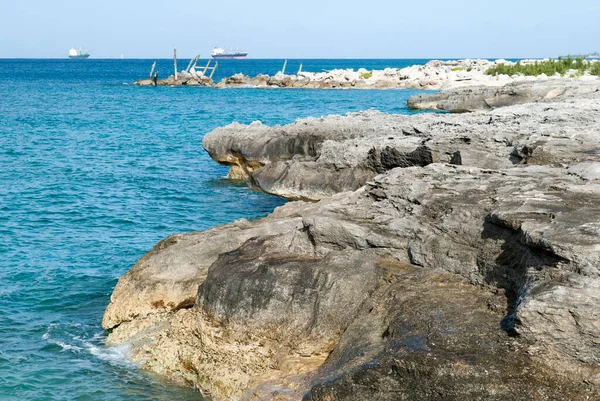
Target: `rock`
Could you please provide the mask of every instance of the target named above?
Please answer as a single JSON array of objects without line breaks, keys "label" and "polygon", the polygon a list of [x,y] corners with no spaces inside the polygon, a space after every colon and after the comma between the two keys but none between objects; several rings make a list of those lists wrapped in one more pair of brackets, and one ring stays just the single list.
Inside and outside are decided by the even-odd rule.
[{"label": "rock", "polygon": [[[326,89],[369,88],[382,89],[393,88],[444,89],[484,85],[489,86],[501,86],[507,83],[525,80],[543,80],[551,78],[546,76],[533,77],[498,75],[493,77],[485,74],[488,69],[499,64],[515,65],[515,63],[504,60],[497,60],[493,62],[486,60],[474,60],[467,59],[446,61],[432,60],[424,65],[415,65],[399,69],[387,67],[383,70],[368,70],[362,67],[356,71],[349,69],[335,69],[330,71],[317,73],[304,71],[293,75],[286,75],[280,72],[272,76],[260,74],[252,78],[241,73],[237,73],[228,78],[224,78],[216,85],[209,79],[193,70],[188,73],[184,71],[180,73],[177,80],[172,76],[160,81],[160,85],[178,86],[188,84],[193,79],[192,85],[198,84],[220,88],[225,86],[238,87],[242,86],[296,88],[300,87]],[[597,76],[587,74],[583,76],[587,80],[598,80]],[[136,81],[136,85],[151,85],[149,80]],[[534,63],[536,60],[522,60],[523,64]],[[565,79],[569,79],[570,74],[565,74]],[[563,79],[553,75],[552,79]]]},{"label": "rock", "polygon": [[256,224],[241,220],[215,230],[208,230],[201,233],[173,235],[158,243],[150,252],[143,256],[127,274],[120,278],[111,296],[111,301],[107,308],[102,321],[103,328],[110,329],[131,320],[153,314],[182,309],[191,307],[194,303],[198,287],[206,277],[208,266],[216,260],[219,254],[235,249],[248,239],[268,231],[274,235],[282,231],[284,226],[299,224],[292,220],[278,222],[271,226],[262,226],[257,228]]},{"label": "rock", "polygon": [[[183,85],[196,86],[212,86],[213,84],[212,79],[193,73],[191,74],[184,71],[179,75],[176,81],[173,75],[165,79],[156,81],[156,84],[160,86],[179,86]],[[137,81],[133,84],[143,86],[155,86],[154,80],[150,79],[146,79]]]},{"label": "rock", "polygon": [[563,97],[570,98],[580,98],[596,96],[595,92],[600,89],[600,81],[596,85],[588,83],[581,84],[565,80],[548,80],[546,76],[543,82],[516,82],[498,88],[484,86],[443,90],[436,94],[424,94],[411,97],[407,103],[408,107],[415,109],[427,109],[444,110],[452,112],[468,112],[483,109],[490,109],[525,103],[555,101]]},{"label": "rock", "polygon": [[268,75],[260,74],[250,80],[250,85],[260,87],[264,87],[268,85],[269,77]]},{"label": "rock", "polygon": [[203,232],[174,236],[160,243],[119,281],[103,320],[110,344],[128,344],[132,358],[146,369],[196,388],[215,401],[264,399],[322,401],[422,399],[549,400],[600,400],[600,349],[598,342],[600,307],[600,92],[593,85],[549,89],[550,80],[514,93],[532,93],[537,102],[463,114],[425,114],[392,117],[374,111],[301,120],[286,126],[268,127],[258,122],[247,125],[233,124],[206,135],[203,144],[217,162],[234,166],[233,174],[243,176],[251,187],[295,199],[320,200],[316,202],[290,202],[263,219],[253,222],[239,221]]},{"label": "rock", "polygon": [[134,82],[134,85],[143,86],[154,86],[154,81],[151,79],[142,79],[144,80],[139,80]]},{"label": "rock", "polygon": [[[589,127],[599,127],[598,114],[600,92],[595,92],[598,84],[584,83],[557,87],[551,81],[510,85],[501,91],[487,88],[466,89],[419,97],[421,106],[436,98],[440,109],[446,102],[457,109],[476,109],[478,101],[489,107],[498,107],[510,99],[539,99],[538,104],[498,108],[486,114],[458,115],[440,115],[426,114],[409,117],[386,115],[374,111],[316,119],[304,119],[283,127],[270,127],[260,124],[247,126],[235,124],[215,130],[204,137],[203,146],[215,161],[225,165],[236,166],[238,179],[244,177],[250,188],[295,200],[318,200],[339,192],[357,189],[378,174],[395,167],[417,165],[422,166],[435,162],[450,163],[483,168],[508,168],[515,165],[536,164],[562,165],[596,161],[597,155],[593,149],[600,149],[599,137]],[[460,94],[457,100],[451,97],[454,92]],[[555,104],[569,98],[568,103]]]},{"label": "rock", "polygon": [[[523,399],[573,399],[599,396],[598,390],[580,380],[593,380],[599,372],[600,347],[595,346],[598,305],[593,294],[599,281],[600,251],[596,232],[588,228],[588,221],[600,221],[600,185],[566,174],[564,169],[534,166],[496,171],[432,163],[425,167],[396,168],[374,178],[371,183],[355,192],[336,195],[315,204],[295,202],[282,207],[266,219],[254,223],[255,230],[265,230],[277,221],[285,228],[277,234],[256,235],[237,248],[221,254],[209,268],[193,308],[149,317],[122,323],[108,338],[112,343],[131,339],[133,356],[147,368],[202,389],[216,400],[273,396],[273,385],[284,399],[333,400],[365,399],[375,395],[383,399],[434,397],[505,399],[516,392]],[[241,232],[225,227],[212,229],[213,237],[221,228],[231,241]],[[195,252],[201,255],[215,243],[199,243]],[[293,215],[295,224],[283,224]]]}]

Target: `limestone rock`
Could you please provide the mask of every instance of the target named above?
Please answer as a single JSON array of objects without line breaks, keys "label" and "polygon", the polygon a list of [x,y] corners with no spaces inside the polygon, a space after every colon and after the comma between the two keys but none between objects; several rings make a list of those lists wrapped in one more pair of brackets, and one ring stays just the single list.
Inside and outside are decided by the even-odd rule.
[{"label": "limestone rock", "polygon": [[386,115],[373,111],[349,114],[345,117],[336,116],[303,119],[289,125],[270,127],[255,122],[249,126],[234,124],[215,130],[204,137],[203,146],[216,162],[235,167],[237,178],[244,177],[251,188],[291,199],[317,200],[335,193],[357,189],[378,174],[396,167],[422,166],[435,162],[449,163],[484,168],[505,168],[527,164],[568,165],[597,161],[600,139],[594,131],[600,129],[600,118],[597,111],[600,106],[600,91],[596,91],[600,84],[580,82],[558,87],[548,82],[511,85],[492,95],[488,88],[465,89],[460,91],[467,99],[452,97],[455,92],[433,96],[448,96],[455,109],[470,110],[484,105],[509,103],[508,98],[518,102],[539,99],[537,104],[497,108],[490,112],[465,115],[445,115],[425,114],[410,116]]},{"label": "limestone rock", "polygon": [[[256,223],[256,229],[295,216],[295,221],[276,235],[259,235],[245,241],[239,248],[221,254],[209,268],[193,308],[121,323],[109,338],[113,343],[132,338],[133,356],[146,367],[209,392],[215,400],[279,394],[284,399],[341,400],[369,398],[375,394],[385,400],[401,394],[409,399],[424,398],[503,399],[517,392],[522,399],[555,399],[599,396],[595,388],[578,380],[594,381],[600,371],[595,318],[600,310],[593,291],[599,285],[600,247],[592,221],[600,221],[600,184],[586,181],[559,168],[532,166],[498,171],[433,163],[424,167],[395,168],[377,177],[359,191],[335,195],[315,204],[294,202],[278,209],[274,215]],[[231,237],[244,233],[225,226],[211,231],[223,230]]]},{"label": "limestone rock", "polygon": [[120,279],[111,296],[111,301],[107,308],[102,321],[103,328],[110,329],[120,324],[143,316],[191,307],[194,303],[198,287],[205,279],[208,267],[214,262],[221,253],[237,248],[245,241],[260,234],[272,233],[274,235],[299,223],[293,219],[275,222],[272,226],[258,225],[241,220],[220,228],[198,233],[173,235],[160,242],[148,253],[141,258],[131,270]]},{"label": "limestone rock", "polygon": [[477,110],[484,110],[526,103],[539,102],[555,102],[564,98],[572,98],[599,97],[596,92],[600,92],[600,82],[591,83],[573,82],[562,80],[546,80],[542,82],[518,82],[499,87],[482,86],[444,90],[435,94],[424,94],[411,97],[407,103],[408,107],[415,109],[427,109],[444,110],[452,112],[469,112]]},{"label": "limestone rock", "polygon": [[203,232],[174,236],[160,243],[118,282],[102,324],[111,331],[108,344],[128,344],[133,359],[149,370],[198,389],[213,400],[302,400],[322,401],[419,399],[552,400],[600,400],[600,348],[598,340],[600,308],[600,99],[594,83],[558,91],[546,81],[521,94],[538,101],[464,114],[426,114],[390,117],[374,111],[299,121],[283,127],[232,124],[207,135],[202,144],[217,162],[234,166],[233,174],[246,179],[250,187],[294,199],[320,200],[316,202],[290,202],[263,219],[253,222],[239,221]]}]

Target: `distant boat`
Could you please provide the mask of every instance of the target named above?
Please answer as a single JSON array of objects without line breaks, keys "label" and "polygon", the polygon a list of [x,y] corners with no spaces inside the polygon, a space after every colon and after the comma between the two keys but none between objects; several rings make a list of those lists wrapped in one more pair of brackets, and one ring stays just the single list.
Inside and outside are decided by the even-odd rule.
[{"label": "distant boat", "polygon": [[71,48],[69,52],[68,57],[72,59],[86,59],[90,57],[90,54],[87,49],[84,52],[80,47],[78,51],[76,48]]},{"label": "distant boat", "polygon": [[229,51],[222,48],[217,47],[212,51],[211,55],[213,59],[246,59],[248,53],[242,50],[243,51]]}]

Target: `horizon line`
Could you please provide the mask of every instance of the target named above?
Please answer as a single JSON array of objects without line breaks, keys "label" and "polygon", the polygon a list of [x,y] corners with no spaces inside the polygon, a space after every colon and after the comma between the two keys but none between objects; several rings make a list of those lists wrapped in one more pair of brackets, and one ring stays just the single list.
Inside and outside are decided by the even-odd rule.
[{"label": "horizon line", "polygon": [[[234,60],[232,61],[241,62],[251,60],[339,60],[464,60],[468,59],[473,60],[477,60],[481,59],[486,60],[511,59],[539,59],[560,57],[562,56],[544,57],[508,57],[503,57],[403,57],[399,58],[389,57],[368,57],[364,58],[354,57],[330,57],[326,58],[316,57],[253,57],[244,59]],[[120,57],[90,57],[85,59],[81,59],[81,61],[86,60],[172,60],[172,57]],[[72,60],[67,56],[62,57],[0,57],[0,60]],[[190,59],[195,57],[178,57],[178,59]],[[213,57],[202,57],[199,59],[207,59]],[[568,57],[568,55],[562,57]]]}]

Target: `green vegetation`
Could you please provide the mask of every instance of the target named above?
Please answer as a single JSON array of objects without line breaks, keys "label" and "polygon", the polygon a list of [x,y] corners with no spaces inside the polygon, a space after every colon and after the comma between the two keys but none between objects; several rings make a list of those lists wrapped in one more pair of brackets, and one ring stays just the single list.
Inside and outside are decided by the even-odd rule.
[{"label": "green vegetation", "polygon": [[472,67],[468,67],[466,70],[467,72],[471,72],[472,71]]},{"label": "green vegetation", "polygon": [[600,77],[600,62],[596,62],[592,64],[590,70],[590,74],[595,75]]},{"label": "green vegetation", "polygon": [[591,63],[582,57],[574,58],[570,56],[565,58],[560,57],[558,60],[553,60],[537,61],[532,64],[524,65],[519,62],[513,65],[500,64],[487,70],[485,74],[492,75],[505,74],[510,76],[520,74],[528,76],[537,76],[543,74],[550,76],[559,73],[562,77],[568,70],[576,70],[579,77],[589,70],[592,74],[600,76],[600,74],[593,72],[600,70],[598,63]]},{"label": "green vegetation", "polygon": [[367,79],[371,78],[373,74],[372,71],[371,72],[367,72],[363,73],[358,77],[361,79]]},{"label": "green vegetation", "polygon": [[456,67],[452,68],[453,73],[454,72],[457,71],[461,71],[463,70],[462,67]]}]

